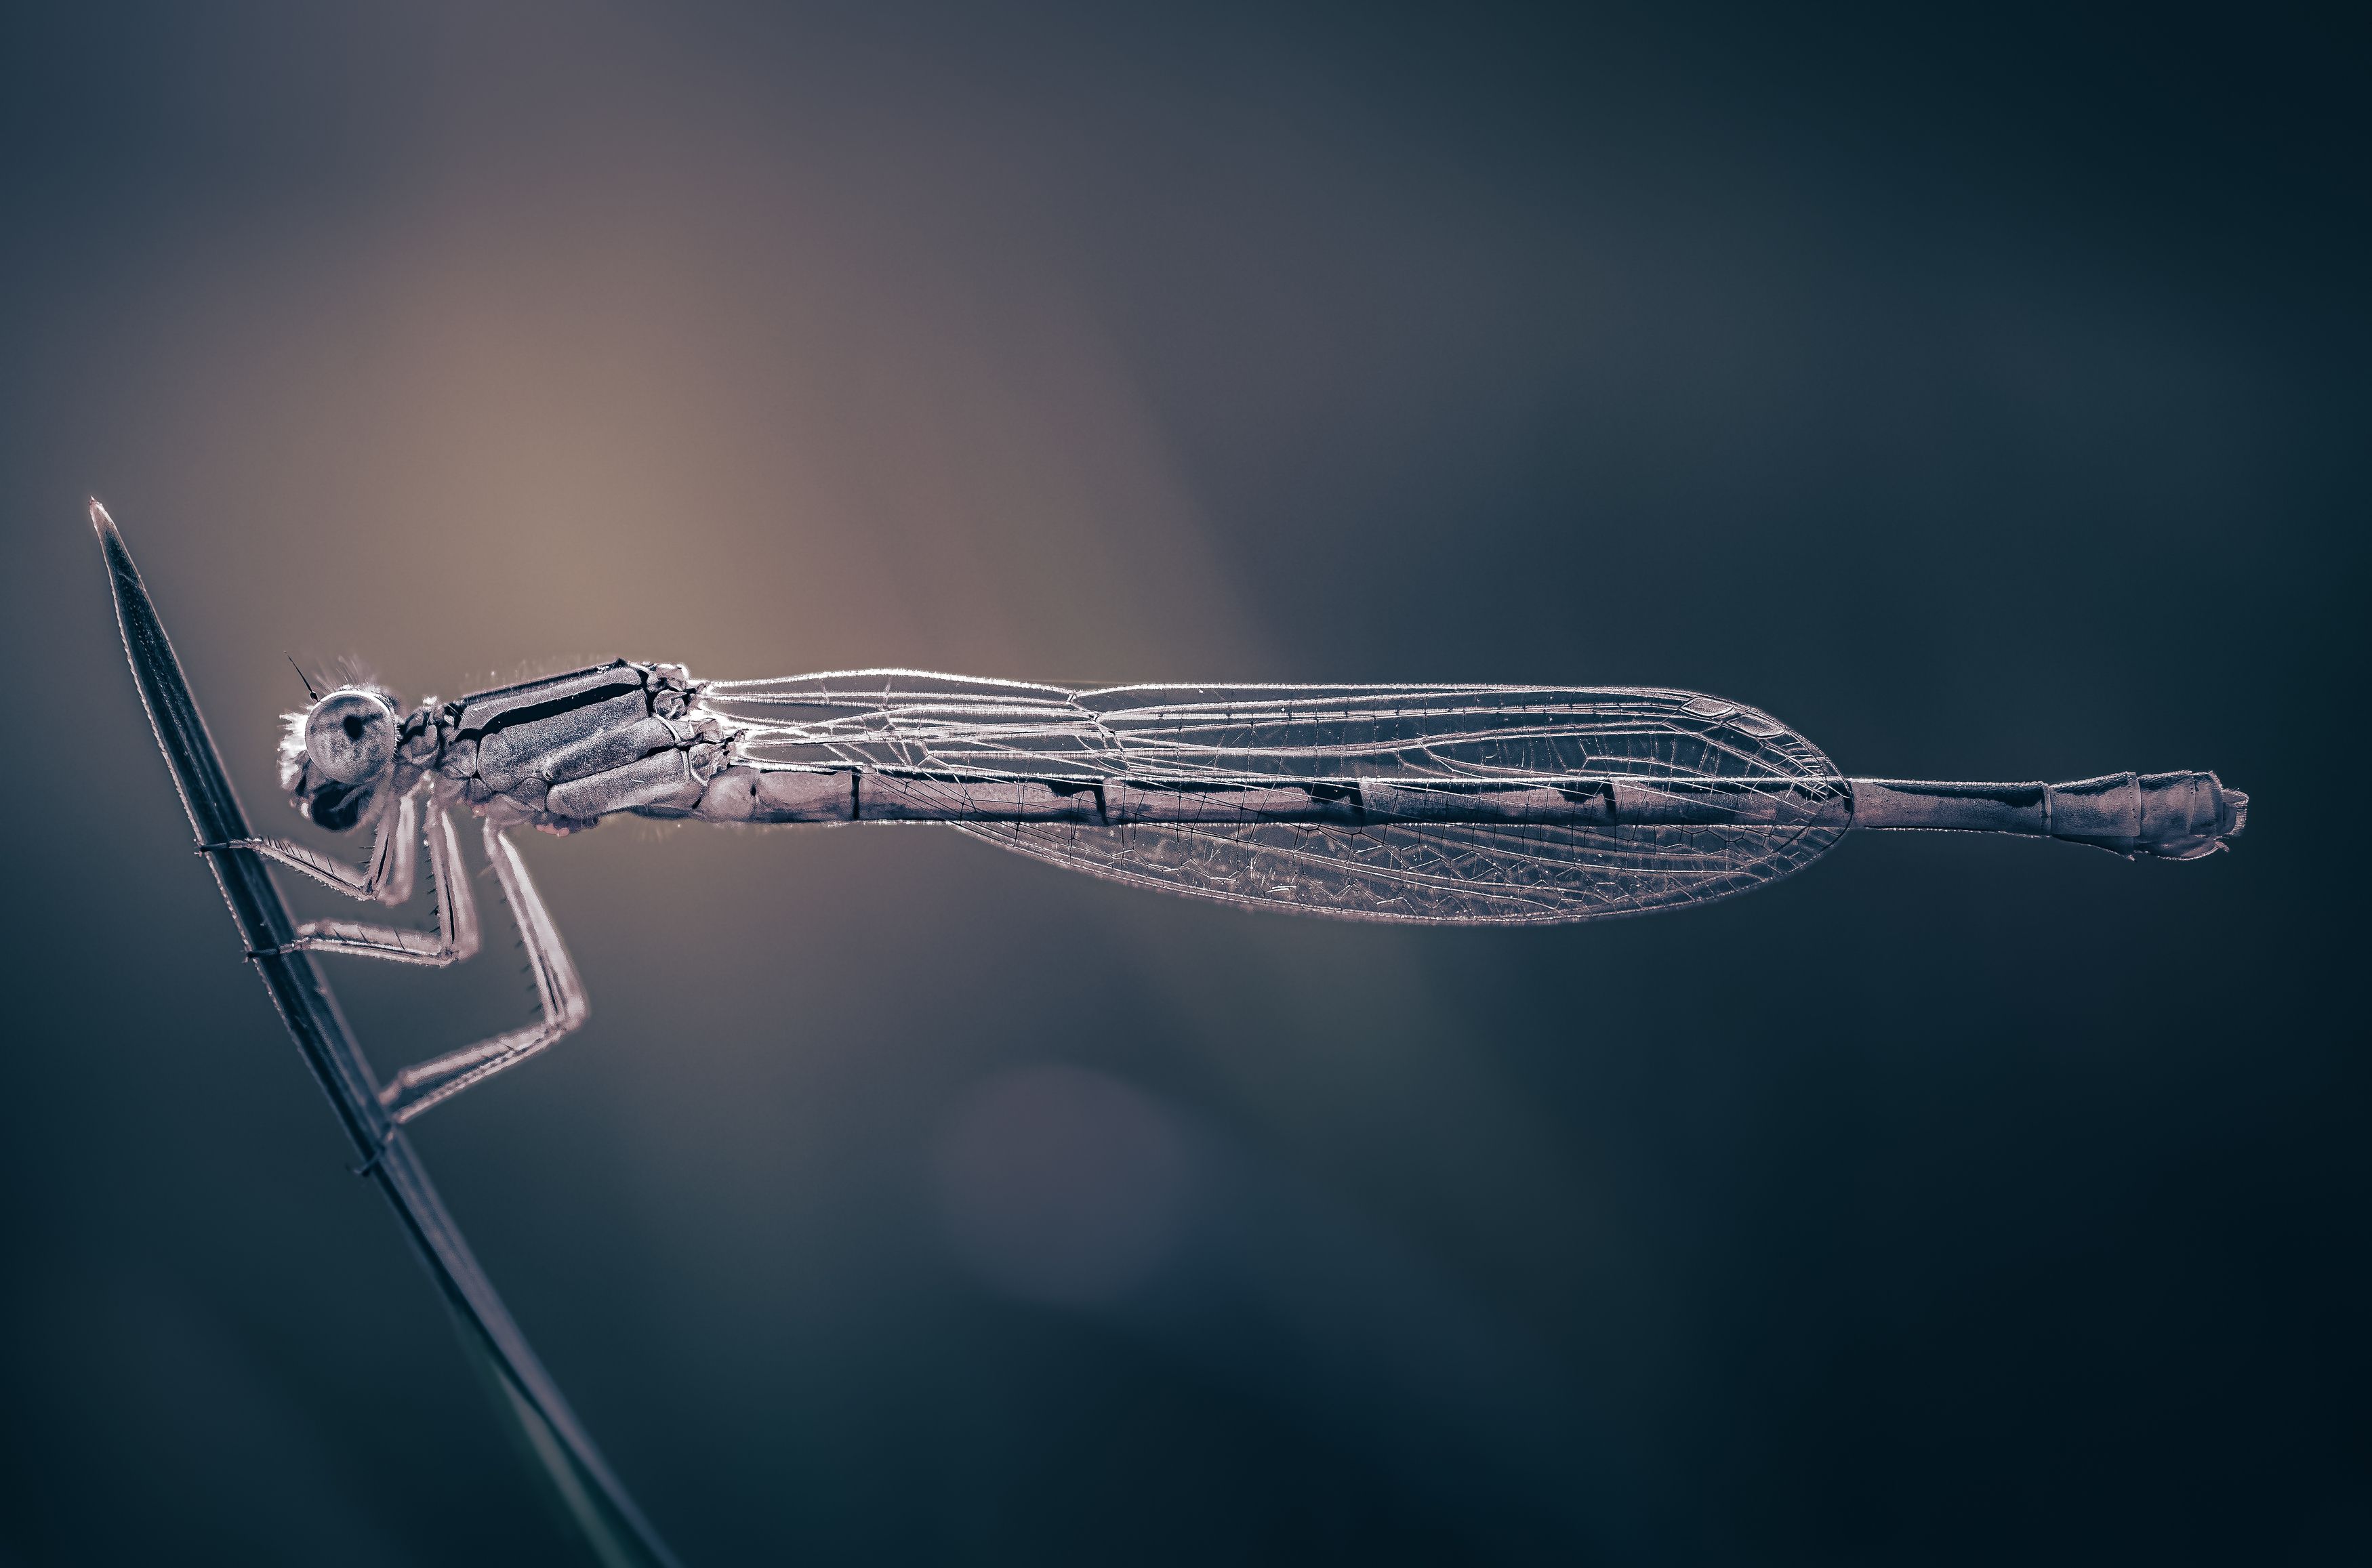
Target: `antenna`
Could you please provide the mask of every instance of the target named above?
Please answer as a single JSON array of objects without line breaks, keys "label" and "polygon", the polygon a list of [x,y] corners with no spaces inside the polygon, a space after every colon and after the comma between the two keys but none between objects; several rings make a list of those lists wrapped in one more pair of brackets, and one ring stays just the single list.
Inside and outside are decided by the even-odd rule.
[{"label": "antenna", "polygon": [[317,703],[320,700],[320,694],[316,691],[310,679],[294,658],[292,654],[284,654],[298,675],[311,700]]}]

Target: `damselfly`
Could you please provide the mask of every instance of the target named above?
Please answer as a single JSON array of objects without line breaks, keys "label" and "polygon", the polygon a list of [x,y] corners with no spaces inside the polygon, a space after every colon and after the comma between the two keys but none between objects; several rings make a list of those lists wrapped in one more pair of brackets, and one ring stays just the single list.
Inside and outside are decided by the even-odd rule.
[{"label": "damselfly", "polygon": [[525,943],[541,1001],[541,1021],[402,1070],[381,1095],[399,1123],[544,1049],[586,1020],[586,991],[506,830],[527,825],[567,834],[620,813],[725,823],[938,823],[1025,854],[1132,885],[1242,905],[1366,920],[1464,924],[1561,923],[1631,914],[1721,899],[1800,870],[1853,829],[1941,829],[2031,834],[2175,860],[2209,855],[2243,827],[2248,799],[2210,772],[2120,773],[2068,784],[1957,784],[1847,778],[1805,738],[1755,708],[1684,690],[1494,686],[1125,686],[1089,690],[880,668],[755,681],[696,681],[680,666],[621,661],[409,709],[375,683],[349,681],[286,716],[280,776],[296,808],[324,829],[372,830],[372,852],[358,867],[278,839],[208,847],[255,851],[359,899],[397,905],[410,898],[423,839],[436,893],[436,933],[336,921],[302,925],[293,947],[442,967],[471,957],[481,937],[450,814],[464,807],[482,819],[485,851]]}]

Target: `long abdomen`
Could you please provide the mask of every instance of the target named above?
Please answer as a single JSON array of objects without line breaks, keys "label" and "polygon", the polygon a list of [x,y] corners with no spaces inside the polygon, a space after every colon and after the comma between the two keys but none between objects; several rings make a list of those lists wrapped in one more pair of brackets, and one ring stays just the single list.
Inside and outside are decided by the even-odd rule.
[{"label": "long abdomen", "polygon": [[719,774],[689,814],[706,820],[778,823],[1044,821],[1103,827],[1202,824],[1304,823],[1349,828],[1453,823],[1575,827],[1713,825],[1794,827],[1825,815],[1843,820],[1846,802],[1835,781],[1576,779],[1503,784],[1467,784],[1415,780],[1266,781],[1248,784],[1111,778],[1087,783],[908,774],[880,771],[791,771],[733,767]]},{"label": "long abdomen", "polygon": [[1842,796],[1819,781],[1581,779],[1503,785],[1366,779],[1229,785],[1109,779],[1091,784],[919,776],[851,771],[802,772],[736,767],[719,775],[688,814],[710,820],[757,822],[1065,822],[1096,827],[1177,824],[1311,823],[1344,828],[1442,824],[1573,827],[1721,826],[1788,830],[1827,816],[1848,816],[1853,828],[2004,832],[2049,837],[2133,854],[2186,860],[2211,853],[2245,825],[2247,797],[2209,772],[2122,773],[2062,784],[1846,779]]}]

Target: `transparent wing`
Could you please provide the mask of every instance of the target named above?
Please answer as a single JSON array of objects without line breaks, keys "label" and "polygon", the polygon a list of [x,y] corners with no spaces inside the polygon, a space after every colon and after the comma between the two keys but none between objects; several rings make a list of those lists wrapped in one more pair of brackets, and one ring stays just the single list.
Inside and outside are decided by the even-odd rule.
[{"label": "transparent wing", "polygon": [[1066,688],[887,669],[839,672],[764,681],[706,683],[700,695],[703,705],[741,728],[740,750],[762,766],[912,772],[954,778],[1043,778],[1087,783],[1125,771],[1121,745],[1077,692]]},{"label": "transparent wing", "polygon": [[[1769,715],[1719,699],[1672,690],[1474,686],[1068,688],[883,670],[711,685],[703,701],[742,729],[742,751],[761,766],[953,780],[1033,780],[1099,786],[1106,801],[1203,798],[1240,787],[1250,798],[1349,799],[1349,821],[1265,820],[1260,804],[1232,809],[1235,821],[955,820],[961,831],[1021,854],[1123,882],[1187,895],[1350,918],[1462,923],[1565,922],[1707,901],[1785,876],[1822,854],[1849,825],[1843,781],[1820,751]],[[1720,788],[1728,820],[1669,823],[1574,821],[1570,801],[1599,789]],[[1562,820],[1430,820],[1439,801],[1474,802],[1478,791],[1517,803],[1537,790]]]},{"label": "transparent wing", "polygon": [[1391,824],[1351,830],[1267,824],[1092,827],[1035,822],[959,823],[959,831],[1020,854],[1130,885],[1211,900],[1349,919],[1456,924],[1567,923],[1703,902],[1751,889],[1799,868],[1831,846],[1843,824],[1842,812],[1835,826],[1812,823],[1786,832],[1715,829],[1504,827],[1471,824]]}]

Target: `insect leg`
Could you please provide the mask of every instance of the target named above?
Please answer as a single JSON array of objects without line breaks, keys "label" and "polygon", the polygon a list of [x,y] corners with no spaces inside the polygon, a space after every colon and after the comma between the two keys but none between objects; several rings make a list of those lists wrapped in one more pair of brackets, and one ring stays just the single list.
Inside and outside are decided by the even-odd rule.
[{"label": "insect leg", "polygon": [[[427,837],[429,871],[436,904],[436,929],[435,933],[340,921],[312,921],[298,926],[296,937],[279,951],[308,950],[379,958],[441,968],[471,958],[480,947],[480,929],[476,908],[460,859],[456,833],[444,809],[432,805],[428,811]],[[411,802],[407,798],[401,810],[405,826],[411,822]],[[412,878],[408,869],[401,879],[408,885]]]},{"label": "insect leg", "polygon": [[581,1026],[588,1015],[588,1004],[581,981],[517,852],[491,820],[484,829],[484,846],[527,950],[541,1005],[542,1021],[406,1068],[395,1075],[380,1092],[397,1124],[408,1122],[433,1107],[536,1053]]},{"label": "insect leg", "polygon": [[357,900],[374,900],[391,906],[405,902],[413,893],[419,839],[414,793],[409,792],[376,808],[372,854],[361,867],[351,866],[305,845],[281,839],[251,838],[200,845],[202,854],[242,848],[290,867]]}]

